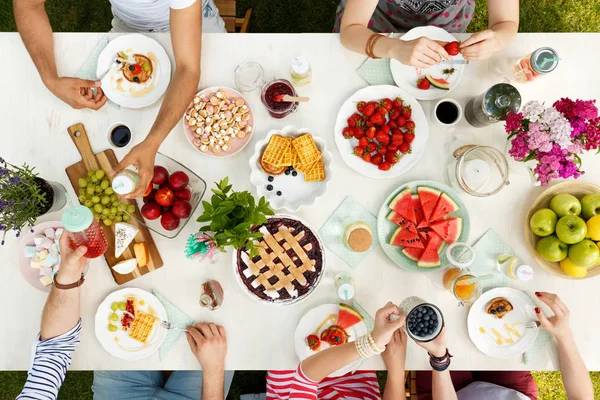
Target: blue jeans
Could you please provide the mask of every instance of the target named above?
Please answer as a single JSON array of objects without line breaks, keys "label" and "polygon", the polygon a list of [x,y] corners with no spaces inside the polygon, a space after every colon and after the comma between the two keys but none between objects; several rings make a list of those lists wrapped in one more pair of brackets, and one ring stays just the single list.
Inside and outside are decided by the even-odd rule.
[{"label": "blue jeans", "polygon": [[[95,400],[197,400],[201,398],[202,388],[202,371],[174,371],[166,381],[161,371],[95,371],[92,388]],[[232,382],[234,371],[225,371],[224,388],[224,396],[226,397]]]}]

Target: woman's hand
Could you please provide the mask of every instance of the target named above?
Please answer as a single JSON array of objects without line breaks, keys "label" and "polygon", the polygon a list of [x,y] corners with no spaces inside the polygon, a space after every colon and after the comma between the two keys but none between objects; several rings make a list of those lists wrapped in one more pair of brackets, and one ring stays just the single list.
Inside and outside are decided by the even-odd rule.
[{"label": "woman's hand", "polygon": [[469,38],[460,44],[460,52],[465,59],[472,60],[481,60],[489,58],[493,54],[500,49],[500,43],[497,38],[495,31],[488,29],[474,34]]},{"label": "woman's hand", "polygon": [[[388,302],[384,307],[378,310],[375,317],[374,326],[372,333],[372,337],[378,347],[385,347],[390,341],[395,331],[405,325],[406,316],[401,316],[396,305],[390,302]],[[393,315],[398,316],[393,318],[389,317]]]},{"label": "woman's hand", "polygon": [[392,338],[388,344],[385,351],[381,355],[384,361],[388,371],[400,370],[404,370],[406,357],[407,343],[407,334],[404,328],[398,328],[393,334]]},{"label": "woman's hand", "polygon": [[445,337],[445,325],[441,331],[439,335],[432,341],[428,342],[416,342],[418,345],[426,350],[432,355],[436,357],[442,357],[446,354],[447,348]]},{"label": "woman's hand", "polygon": [[392,57],[404,64],[425,69],[441,62],[442,58],[447,60],[451,58],[444,48],[442,42],[438,42],[425,37],[422,37],[417,39],[406,41],[398,40],[394,47],[392,49]]},{"label": "woman's hand", "polygon": [[536,296],[542,301],[549,306],[554,313],[554,317],[547,318],[541,310],[537,307],[534,309],[542,327],[555,336],[559,341],[571,335],[572,333],[569,320],[570,312],[568,308],[556,294],[545,292],[535,292]]}]

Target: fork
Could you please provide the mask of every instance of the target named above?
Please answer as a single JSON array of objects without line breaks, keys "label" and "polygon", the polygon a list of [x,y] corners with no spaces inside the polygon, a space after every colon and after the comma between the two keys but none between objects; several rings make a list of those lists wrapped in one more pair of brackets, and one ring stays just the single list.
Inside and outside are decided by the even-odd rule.
[{"label": "fork", "polygon": [[529,321],[531,322],[527,322],[524,324],[525,328],[538,328],[540,326],[540,322],[538,321]]},{"label": "fork", "polygon": [[160,323],[161,327],[162,327],[169,330],[174,329],[186,330],[186,328],[184,327],[179,326],[168,321],[165,321],[161,320]]}]

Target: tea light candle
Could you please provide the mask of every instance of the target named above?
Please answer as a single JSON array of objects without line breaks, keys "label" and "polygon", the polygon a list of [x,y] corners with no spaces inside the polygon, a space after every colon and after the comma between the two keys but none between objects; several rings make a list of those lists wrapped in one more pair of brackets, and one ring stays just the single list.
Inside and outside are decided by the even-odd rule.
[{"label": "tea light candle", "polygon": [[465,162],[463,170],[463,175],[465,180],[475,183],[482,183],[488,180],[490,176],[490,167],[484,160],[480,159],[474,159]]}]

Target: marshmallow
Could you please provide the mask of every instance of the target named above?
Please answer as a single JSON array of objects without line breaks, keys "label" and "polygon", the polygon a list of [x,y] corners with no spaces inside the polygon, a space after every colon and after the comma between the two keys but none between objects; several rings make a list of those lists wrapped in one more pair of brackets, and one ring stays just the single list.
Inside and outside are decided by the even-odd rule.
[{"label": "marshmallow", "polygon": [[44,235],[49,239],[54,240],[55,238],[55,230],[52,228],[48,228],[44,230]]},{"label": "marshmallow", "polygon": [[35,256],[37,252],[36,247],[37,246],[25,246],[24,249],[24,254],[26,258],[31,258]]},{"label": "marshmallow", "polygon": [[52,278],[49,276],[41,276],[39,279],[42,284],[46,287],[52,284]]},{"label": "marshmallow", "polygon": [[39,273],[40,276],[51,276],[52,272],[52,269],[50,268],[40,268]]}]

